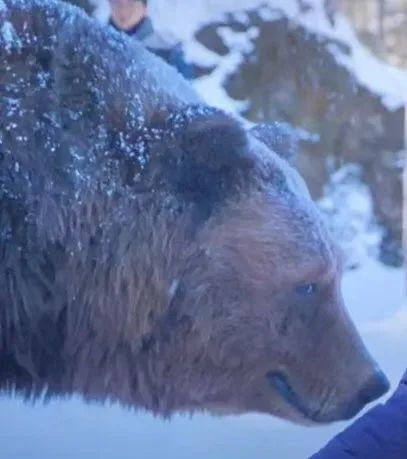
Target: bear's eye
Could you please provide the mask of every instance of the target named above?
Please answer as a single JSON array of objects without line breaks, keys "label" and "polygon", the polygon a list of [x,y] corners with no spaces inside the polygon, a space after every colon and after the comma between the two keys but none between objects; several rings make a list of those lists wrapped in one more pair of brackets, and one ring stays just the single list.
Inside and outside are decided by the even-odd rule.
[{"label": "bear's eye", "polygon": [[318,292],[318,285],[315,283],[309,283],[307,284],[298,285],[295,289],[296,293],[303,296],[311,296]]}]

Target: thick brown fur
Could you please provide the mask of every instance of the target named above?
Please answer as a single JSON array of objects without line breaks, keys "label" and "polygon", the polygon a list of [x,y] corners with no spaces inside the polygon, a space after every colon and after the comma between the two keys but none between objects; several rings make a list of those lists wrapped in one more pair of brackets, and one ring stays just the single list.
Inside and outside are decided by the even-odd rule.
[{"label": "thick brown fur", "polygon": [[[178,410],[209,410],[215,412],[262,411],[300,422],[323,422],[349,417],[351,401],[376,371],[343,307],[340,289],[341,267],[338,251],[296,171],[228,115],[203,105],[186,82],[140,47],[96,25],[75,10],[53,2],[5,0],[6,9],[0,10],[0,26],[6,24],[18,39],[0,50],[0,167],[0,388],[29,395],[46,390],[49,395],[79,393],[90,399],[111,399],[166,415]],[[283,375],[291,391],[288,395],[271,384],[274,374]],[[306,285],[317,286],[315,294],[308,295]]]}]

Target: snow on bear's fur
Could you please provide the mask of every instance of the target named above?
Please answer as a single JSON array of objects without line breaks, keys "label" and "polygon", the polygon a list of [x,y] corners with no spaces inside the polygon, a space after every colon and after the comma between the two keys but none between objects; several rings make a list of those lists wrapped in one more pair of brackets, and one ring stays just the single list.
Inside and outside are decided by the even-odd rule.
[{"label": "snow on bear's fur", "polygon": [[177,73],[134,42],[91,21],[74,8],[53,1],[31,0],[2,0],[0,20],[0,389],[33,395],[47,391],[48,395],[79,393],[88,399],[112,399],[166,416],[176,411],[207,410],[216,413],[265,412],[298,422],[327,422],[350,417],[386,390],[388,384],[367,353],[344,308],[340,288],[342,259],[299,175],[283,157],[272,151],[264,128],[249,133],[237,120],[202,103],[191,88]]}]

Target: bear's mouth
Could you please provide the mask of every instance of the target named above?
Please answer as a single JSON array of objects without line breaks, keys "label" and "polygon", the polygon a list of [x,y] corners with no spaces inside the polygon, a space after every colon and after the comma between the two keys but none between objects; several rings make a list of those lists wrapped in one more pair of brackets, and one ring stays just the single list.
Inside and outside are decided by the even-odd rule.
[{"label": "bear's mouth", "polygon": [[271,372],[266,373],[266,378],[273,389],[290,405],[294,408],[302,415],[307,419],[315,422],[319,422],[317,418],[320,413],[321,409],[315,410],[311,410],[304,401],[302,397],[294,390],[287,379],[285,375],[279,372]]}]

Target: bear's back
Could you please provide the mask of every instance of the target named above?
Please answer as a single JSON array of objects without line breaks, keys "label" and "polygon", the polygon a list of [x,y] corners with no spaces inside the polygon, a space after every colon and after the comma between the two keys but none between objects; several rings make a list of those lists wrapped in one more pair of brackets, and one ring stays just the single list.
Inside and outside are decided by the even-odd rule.
[{"label": "bear's back", "polygon": [[0,101],[0,118],[2,122],[0,133],[0,203],[0,234],[3,239],[9,237],[24,239],[30,223],[34,225],[45,206],[73,206],[87,195],[97,192],[112,195],[122,186],[123,170],[130,167],[141,172],[147,160],[143,146],[143,136],[150,119],[158,114],[162,116],[189,103],[199,101],[189,84],[174,70],[125,36],[96,24],[77,9],[58,2],[37,0],[27,3],[16,0],[5,0],[5,8],[0,13]]}]

